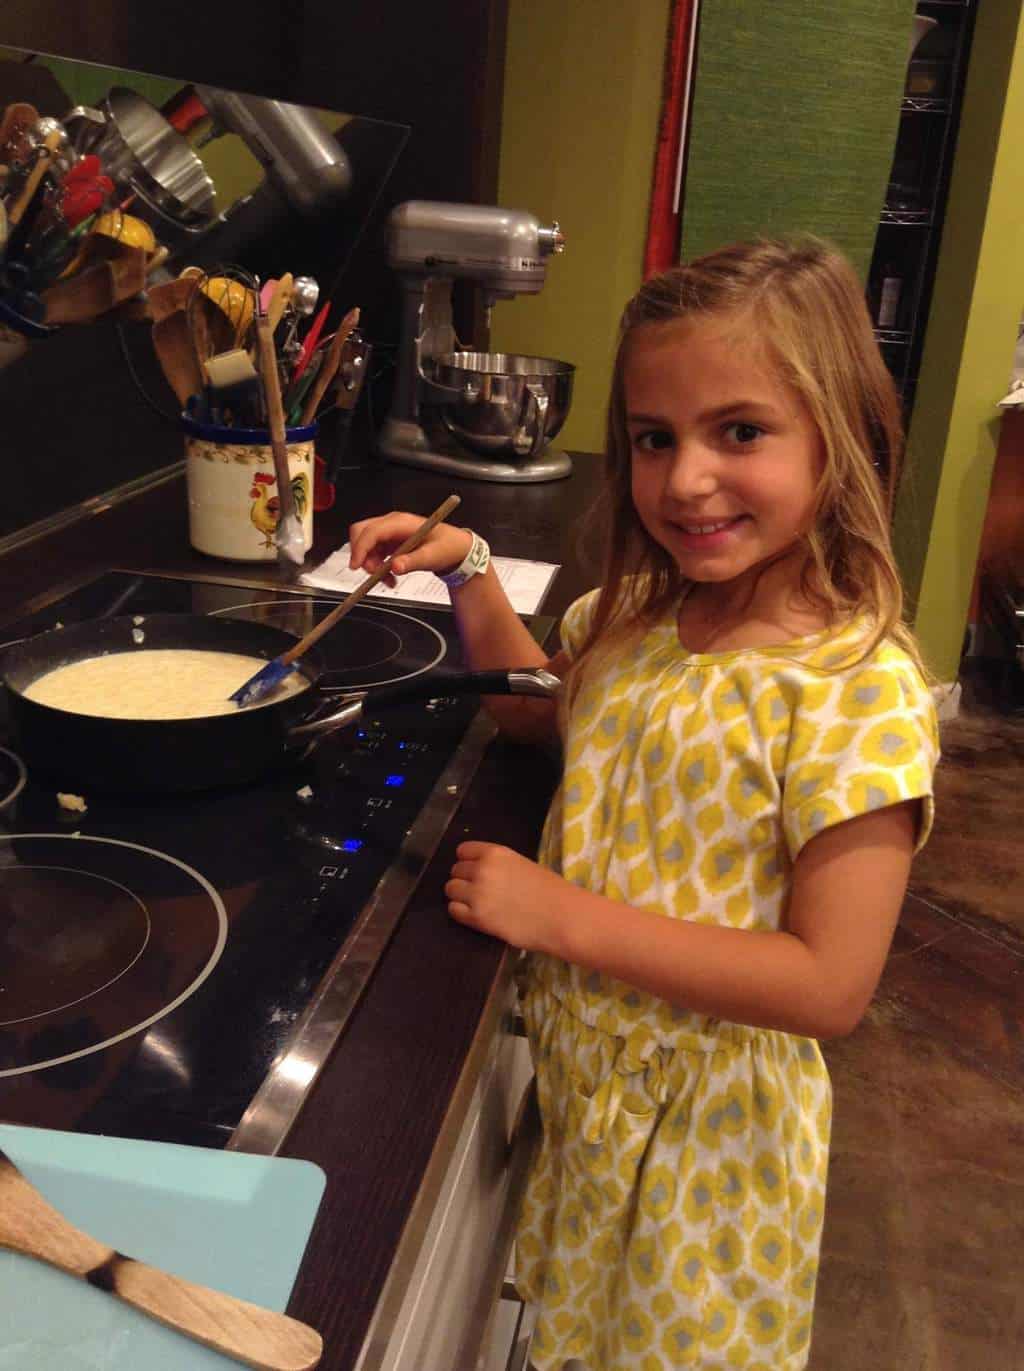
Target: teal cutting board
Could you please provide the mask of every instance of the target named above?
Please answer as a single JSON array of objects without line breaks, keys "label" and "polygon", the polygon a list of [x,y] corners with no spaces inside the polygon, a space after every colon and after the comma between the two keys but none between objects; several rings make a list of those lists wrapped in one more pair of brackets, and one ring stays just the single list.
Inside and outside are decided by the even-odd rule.
[{"label": "teal cutting board", "polygon": [[[44,1196],[78,1227],[121,1252],[181,1276],[278,1311],[285,1309],[325,1186],[324,1172],[310,1162],[0,1124],[0,1146]],[[225,1371],[239,1364],[155,1323],[111,1296],[29,1258],[0,1250],[0,1371]]]}]

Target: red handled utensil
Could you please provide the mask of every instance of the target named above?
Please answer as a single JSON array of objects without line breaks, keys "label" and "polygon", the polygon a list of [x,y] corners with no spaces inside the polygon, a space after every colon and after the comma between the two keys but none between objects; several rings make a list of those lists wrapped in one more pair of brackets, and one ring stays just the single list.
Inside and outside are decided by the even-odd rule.
[{"label": "red handled utensil", "polygon": [[330,308],[329,301],[321,309],[315,318],[303,341],[302,348],[295,365],[290,381],[291,387],[297,382],[306,370],[323,330]]},{"label": "red handled utensil", "polygon": [[324,512],[333,507],[336,497],[336,490],[333,482],[327,479],[327,464],[321,456],[315,454],[314,463],[315,470],[314,479],[314,493],[313,504],[314,512]]},{"label": "red handled utensil", "polygon": [[389,573],[393,560],[416,549],[435,526],[446,518],[460,504],[460,496],[453,494],[444,501],[395,551],[385,558],[380,567],[369,576],[317,625],[295,645],[267,664],[229,697],[241,707],[253,704],[262,699],[294,670],[296,661],[317,641],[331,629]]},{"label": "red handled utensil", "polygon": [[360,311],[358,307],[353,307],[344,317],[321,365],[311,389],[304,398],[300,421],[300,426],[313,422],[318,407],[328,386],[334,378],[340,364],[344,345],[359,321]]}]

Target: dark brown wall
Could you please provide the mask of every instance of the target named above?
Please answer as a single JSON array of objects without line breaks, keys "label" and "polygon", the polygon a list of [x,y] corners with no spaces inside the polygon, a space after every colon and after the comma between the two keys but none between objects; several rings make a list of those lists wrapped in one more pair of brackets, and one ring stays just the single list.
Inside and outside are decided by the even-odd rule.
[{"label": "dark brown wall", "polygon": [[[507,0],[404,0],[400,3],[360,0],[245,0],[185,0],[173,6],[141,6],[130,0],[92,0],[82,7],[59,0],[5,0],[0,18],[0,45],[193,81],[200,81],[409,125],[408,138],[354,252],[344,232],[338,235],[338,255],[349,263],[340,281],[332,271],[330,231],[324,234],[321,285],[334,285],[339,305],[359,304],[381,362],[397,339],[397,293],[385,264],[383,226],[390,207],[412,197],[487,202],[496,196]],[[16,498],[0,509],[0,534],[177,459],[182,444],[175,427],[148,408],[128,375],[119,339],[111,324],[102,324],[37,345],[29,357],[0,373],[0,410],[5,416],[4,448],[21,454],[28,464]],[[152,359],[144,327],[128,330],[129,351],[147,389],[161,408],[172,413],[173,399]],[[106,455],[82,465],[82,425],[90,430],[90,449]]]},{"label": "dark brown wall", "polygon": [[1024,588],[1024,412],[1009,409],[1002,418],[1000,436],[989,494],[986,516],[979,548],[978,570],[972,603],[972,619],[977,619],[980,578],[987,576],[1000,586]]}]

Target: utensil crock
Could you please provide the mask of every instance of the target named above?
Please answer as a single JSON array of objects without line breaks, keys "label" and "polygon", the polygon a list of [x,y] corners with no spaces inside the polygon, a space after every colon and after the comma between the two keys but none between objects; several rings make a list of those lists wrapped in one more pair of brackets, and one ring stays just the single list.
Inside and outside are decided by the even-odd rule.
[{"label": "utensil crock", "polygon": [[[276,561],[277,481],[269,431],[261,429],[244,429],[203,424],[183,415],[190,542],[198,551],[226,560],[252,562]],[[309,551],[313,542],[314,444],[318,426],[313,424],[300,428],[288,428],[285,434],[292,487],[302,528],[304,551]]]}]

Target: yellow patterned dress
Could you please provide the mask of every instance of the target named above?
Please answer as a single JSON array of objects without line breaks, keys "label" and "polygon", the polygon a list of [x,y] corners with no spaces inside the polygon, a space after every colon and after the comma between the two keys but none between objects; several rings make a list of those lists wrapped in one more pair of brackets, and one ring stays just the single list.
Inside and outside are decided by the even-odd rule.
[{"label": "yellow patterned dress", "polygon": [[[799,1371],[807,1362],[824,1203],[831,1105],[829,1078],[818,1045],[810,1039],[708,1019],[605,976],[544,956],[524,958],[520,993],[535,1062],[544,1133],[528,1185],[517,1237],[517,1286],[540,1311],[531,1357],[539,1371],[556,1371],[575,1358],[589,1371],[669,1371],[679,1368]],[[539,860],[575,884],[671,917],[746,929],[777,929],[783,917],[793,863],[804,842],[831,824],[905,799],[922,798],[921,844],[930,829],[937,732],[931,695],[903,650],[886,642],[861,662],[863,622],[777,648],[690,655],[679,645],[674,612],[607,664],[598,683],[581,692],[569,722],[563,780],[546,823]],[[579,648],[594,602],[593,592],[569,609],[562,638],[570,653]]]}]

